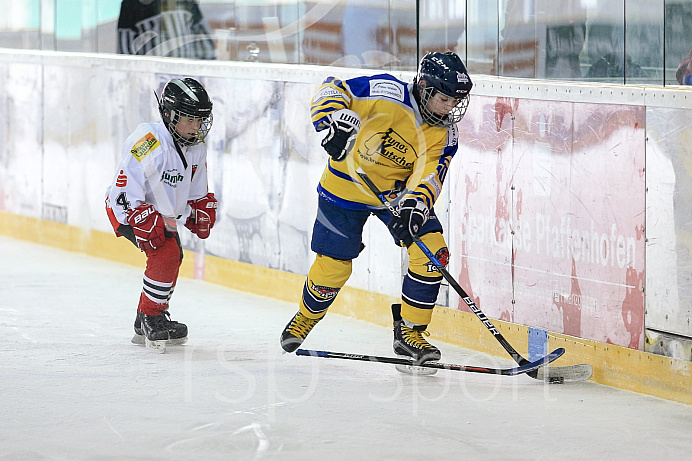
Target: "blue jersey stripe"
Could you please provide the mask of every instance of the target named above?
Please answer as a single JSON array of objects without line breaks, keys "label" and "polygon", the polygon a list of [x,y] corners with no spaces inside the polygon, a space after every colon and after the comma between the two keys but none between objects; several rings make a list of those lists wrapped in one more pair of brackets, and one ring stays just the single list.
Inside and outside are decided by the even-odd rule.
[{"label": "blue jersey stripe", "polygon": [[328,166],[330,172],[336,176],[342,179],[350,181],[355,183],[359,183],[356,180],[347,174],[334,169],[331,163],[332,161],[330,157],[329,161]]},{"label": "blue jersey stripe", "polygon": [[317,191],[320,197],[329,202],[333,204],[342,208],[354,210],[375,210],[380,209],[377,207],[369,206],[369,205],[357,202],[350,201],[339,197],[331,193],[323,188],[321,184],[318,184]]}]

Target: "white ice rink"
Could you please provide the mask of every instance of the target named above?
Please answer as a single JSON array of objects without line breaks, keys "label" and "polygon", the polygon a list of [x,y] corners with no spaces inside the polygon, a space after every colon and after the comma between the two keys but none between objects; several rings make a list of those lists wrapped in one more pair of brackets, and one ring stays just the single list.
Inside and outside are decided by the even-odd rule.
[{"label": "white ice rink", "polygon": [[[678,460],[692,457],[692,407],[587,382],[549,386],[525,376],[507,377],[443,371],[432,377],[401,375],[390,365],[295,356],[281,353],[277,337],[296,309],[296,304],[243,293],[199,281],[180,279],[171,306],[172,318],[189,324],[189,343],[160,355],[130,342],[143,269],[0,236],[0,459],[5,460],[578,460]],[[331,313],[318,325],[303,345],[308,348],[391,356],[391,330]],[[443,351],[443,361],[471,365],[511,365],[511,362],[434,341]]]}]

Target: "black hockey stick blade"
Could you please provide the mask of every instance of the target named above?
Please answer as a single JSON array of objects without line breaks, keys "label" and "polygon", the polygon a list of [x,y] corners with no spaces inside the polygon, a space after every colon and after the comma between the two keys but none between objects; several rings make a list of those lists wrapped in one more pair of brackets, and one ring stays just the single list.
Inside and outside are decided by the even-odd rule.
[{"label": "black hockey stick blade", "polygon": [[593,374],[593,367],[589,364],[574,364],[576,365],[557,367],[550,367],[546,366],[536,370],[536,376],[532,376],[532,377],[548,383],[555,383],[560,384],[568,382],[579,382],[589,380]]},{"label": "black hockey stick blade", "polygon": [[373,362],[429,368],[442,369],[454,371],[513,376],[537,370],[552,362],[557,359],[565,353],[565,348],[558,348],[549,354],[533,362],[529,362],[523,365],[512,368],[493,368],[478,366],[470,366],[451,364],[432,361],[417,363],[411,359],[396,357],[388,357],[358,354],[353,354],[325,351],[301,349],[296,350],[296,355],[303,356],[309,356],[323,358],[330,358]]}]

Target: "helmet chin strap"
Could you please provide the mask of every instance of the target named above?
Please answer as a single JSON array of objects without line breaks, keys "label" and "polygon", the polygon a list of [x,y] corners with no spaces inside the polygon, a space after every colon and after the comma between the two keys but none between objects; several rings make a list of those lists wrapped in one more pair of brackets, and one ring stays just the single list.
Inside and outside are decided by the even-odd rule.
[{"label": "helmet chin strap", "polygon": [[179,156],[183,164],[185,170],[186,168],[187,170],[188,165],[187,161],[178,143],[174,137],[173,139],[174,145]]}]

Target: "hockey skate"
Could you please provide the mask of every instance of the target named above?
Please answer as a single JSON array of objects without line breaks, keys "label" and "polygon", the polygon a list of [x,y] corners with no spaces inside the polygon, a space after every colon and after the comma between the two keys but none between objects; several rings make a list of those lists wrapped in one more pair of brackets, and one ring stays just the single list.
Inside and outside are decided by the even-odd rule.
[{"label": "hockey skate", "polygon": [[290,353],[295,351],[302,343],[312,329],[321,319],[311,319],[305,316],[300,311],[299,310],[286,326],[281,335],[280,342],[283,350]]},{"label": "hockey skate", "polygon": [[187,327],[185,324],[171,320],[169,311],[165,310],[158,316],[148,316],[142,312],[138,312],[134,325],[135,334],[131,341],[132,343],[146,346],[162,353],[165,352],[167,345],[181,345],[187,343]]},{"label": "hockey skate", "polygon": [[[435,361],[440,360],[441,354],[438,348],[430,344],[424,337],[430,334],[425,331],[425,326],[408,327],[403,321],[400,314],[401,304],[392,304],[392,310],[394,321],[394,326],[393,330],[394,336],[393,347],[395,354],[400,357],[409,358],[413,359],[414,363],[420,363],[428,361]],[[420,367],[405,365],[395,365],[397,370],[404,373],[422,375],[431,375],[436,373],[438,369]]]}]

